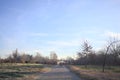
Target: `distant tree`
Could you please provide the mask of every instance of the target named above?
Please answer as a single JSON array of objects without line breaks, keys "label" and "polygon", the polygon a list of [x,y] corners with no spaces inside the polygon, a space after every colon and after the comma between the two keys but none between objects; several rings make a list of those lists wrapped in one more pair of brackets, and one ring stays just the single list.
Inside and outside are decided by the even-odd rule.
[{"label": "distant tree", "polygon": [[89,53],[88,56],[88,64],[95,65],[96,63],[96,55],[93,51],[93,53]]},{"label": "distant tree", "polygon": [[78,52],[77,55],[78,60],[79,58],[83,57],[82,52]]},{"label": "distant tree", "polygon": [[0,56],[0,63],[2,63],[2,58]]},{"label": "distant tree", "polygon": [[76,65],[77,64],[82,64],[83,62],[84,54],[83,56],[82,52],[78,52],[77,55]]},{"label": "distant tree", "polygon": [[92,52],[92,47],[88,42],[87,40],[83,42],[82,47],[82,52],[81,53],[85,55],[85,60],[86,58],[85,64],[86,69],[87,68],[88,60],[88,54]]},{"label": "distant tree", "polygon": [[33,59],[34,62],[37,63],[44,63],[45,61],[43,56],[42,56],[38,51]]},{"label": "distant tree", "polygon": [[75,64],[74,61],[74,59],[73,58],[68,56],[66,59],[68,64]]},{"label": "distant tree", "polygon": [[32,55],[26,54],[25,53],[21,55],[21,59],[22,63],[28,63],[32,62],[32,57],[33,59]]},{"label": "distant tree", "polygon": [[0,56],[0,68],[2,65],[2,58]]},{"label": "distant tree", "polygon": [[12,55],[10,54],[7,58],[8,62],[11,63],[15,62]]},{"label": "distant tree", "polygon": [[57,54],[53,51],[51,51],[50,55],[50,59],[57,60]]},{"label": "distant tree", "polygon": [[50,60],[48,56],[44,57],[43,65],[44,64],[50,64]]},{"label": "distant tree", "polygon": [[53,64],[57,64],[57,54],[53,51],[51,51],[50,55],[51,63]]},{"label": "distant tree", "polygon": [[103,63],[105,51],[105,49],[102,49],[96,52],[96,57],[95,62],[96,60],[96,65],[102,65]]},{"label": "distant tree", "polygon": [[25,63],[26,59],[26,54],[24,52],[21,56],[21,62],[24,63]]},{"label": "distant tree", "polygon": [[18,52],[18,50],[17,48],[14,52],[13,50],[12,57],[15,63],[18,62],[20,62],[20,56]]}]

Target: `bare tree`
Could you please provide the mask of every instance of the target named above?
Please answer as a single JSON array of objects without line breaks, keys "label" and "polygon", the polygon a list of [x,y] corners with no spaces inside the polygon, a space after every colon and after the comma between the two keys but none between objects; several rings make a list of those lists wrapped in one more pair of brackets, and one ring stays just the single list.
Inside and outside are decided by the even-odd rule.
[{"label": "bare tree", "polygon": [[20,61],[20,56],[18,52],[18,50],[17,48],[14,52],[13,50],[12,57],[15,63]]},{"label": "bare tree", "polygon": [[21,55],[21,59],[22,63],[30,63],[33,57],[31,56],[33,55],[25,54],[25,53]]},{"label": "bare tree", "polygon": [[57,60],[57,54],[53,51],[51,51],[50,55],[50,59]]},{"label": "bare tree", "polygon": [[50,55],[50,59],[51,59],[53,64],[57,64],[57,54],[53,51],[51,51]]},{"label": "bare tree", "polygon": [[111,40],[110,42],[106,48],[106,50],[103,63],[102,69],[103,73],[105,68],[106,62],[107,55],[111,47],[114,49],[114,53],[116,53],[115,46],[113,46],[114,44],[120,42],[120,40],[115,40],[115,38],[112,42]]},{"label": "bare tree", "polygon": [[82,44],[82,54],[84,54],[86,59],[85,64],[86,69],[87,68],[88,60],[87,61],[88,57],[87,59],[88,54],[92,52],[92,47],[88,42],[87,40],[83,42],[85,43]]},{"label": "bare tree", "polygon": [[114,65],[117,65],[118,60],[117,62],[117,60],[120,54],[120,43],[117,42],[117,43],[111,45],[110,50],[111,54],[113,54],[114,60]]},{"label": "bare tree", "polygon": [[0,56],[0,67],[2,67],[2,58]]},{"label": "bare tree", "polygon": [[33,60],[34,60],[35,63],[40,63],[42,60],[43,59],[41,54],[38,52],[37,51],[36,55]]},{"label": "bare tree", "polygon": [[66,59],[68,64],[74,64],[74,59],[73,58],[68,56]]}]

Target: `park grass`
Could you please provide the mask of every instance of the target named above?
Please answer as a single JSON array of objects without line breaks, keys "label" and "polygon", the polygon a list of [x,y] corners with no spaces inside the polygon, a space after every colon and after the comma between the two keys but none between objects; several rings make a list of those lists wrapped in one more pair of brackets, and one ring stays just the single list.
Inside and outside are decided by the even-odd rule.
[{"label": "park grass", "polygon": [[4,63],[0,65],[0,80],[35,80],[37,78],[36,74],[44,72],[51,70],[50,69],[49,67],[44,67],[44,65],[40,64],[32,64],[26,63],[28,64],[16,63]]},{"label": "park grass", "polygon": [[89,65],[86,69],[85,67],[81,65],[82,66],[78,65],[72,65],[68,67],[70,68],[70,70],[75,73],[82,78],[86,80],[120,80],[120,67],[119,66],[115,66],[107,67],[106,66],[105,71],[103,74],[101,67],[102,66],[97,66]]},{"label": "park grass", "polygon": [[[102,66],[94,65],[88,65],[87,68],[83,65],[76,65],[76,66],[81,68],[84,69],[92,70],[97,71],[102,71]],[[114,72],[119,73],[120,71],[120,66],[105,66],[105,71],[108,72]]]}]

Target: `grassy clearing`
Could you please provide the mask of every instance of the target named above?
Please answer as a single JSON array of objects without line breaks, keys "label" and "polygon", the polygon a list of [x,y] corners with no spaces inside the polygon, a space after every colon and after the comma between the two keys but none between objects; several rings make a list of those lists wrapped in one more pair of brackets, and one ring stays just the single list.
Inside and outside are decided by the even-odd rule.
[{"label": "grassy clearing", "polygon": [[73,65],[68,67],[72,70],[70,71],[73,71],[74,72],[81,77],[87,80],[120,80],[120,67],[110,66],[112,67],[106,67],[106,69],[104,73],[102,72],[101,67],[102,66],[95,66],[89,65],[88,68],[83,67],[85,66],[81,66],[75,65],[76,66]]},{"label": "grassy clearing", "polygon": [[0,80],[22,80],[27,79],[28,80],[27,78],[29,78],[29,80],[33,80],[35,80],[36,76],[34,76],[38,73],[40,73],[46,71],[42,69],[44,69],[44,66],[41,64],[27,64],[13,63],[15,64],[11,63],[7,63],[5,64],[6,63],[0,65]]}]

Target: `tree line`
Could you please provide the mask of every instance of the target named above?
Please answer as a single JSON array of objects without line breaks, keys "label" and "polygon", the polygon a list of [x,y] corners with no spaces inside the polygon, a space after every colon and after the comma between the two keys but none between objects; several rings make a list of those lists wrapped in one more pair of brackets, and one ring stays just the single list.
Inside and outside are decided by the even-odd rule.
[{"label": "tree line", "polygon": [[47,57],[42,56],[38,51],[35,56],[29,54],[23,53],[22,54],[18,52],[18,49],[15,50],[11,53],[13,54],[11,54],[6,58],[2,59],[4,58],[0,58],[0,62],[3,63],[34,63],[47,64],[57,64],[57,55],[53,50],[50,54],[50,56],[45,56]]},{"label": "tree line", "polygon": [[67,59],[67,61],[71,64],[81,65],[85,65],[86,69],[88,65],[97,65],[102,66],[102,69],[104,73],[105,66],[110,66],[108,67],[113,66],[120,66],[120,40],[112,39],[111,38],[108,42],[108,44],[106,45],[107,46],[98,51],[95,51],[92,46],[91,46],[87,40],[83,42],[80,49],[81,49],[77,54],[77,59],[75,60],[72,58]]},{"label": "tree line", "polygon": [[78,57],[76,61],[76,64],[85,64],[87,68],[88,63],[90,65],[103,65],[104,61],[106,65],[111,66],[109,65],[113,66],[117,66],[120,65],[120,41],[118,40],[112,40],[114,41],[110,41],[106,47],[98,51],[93,50],[93,47],[86,41],[84,41],[83,45],[82,43],[82,48],[81,53],[80,51],[77,55]]}]

